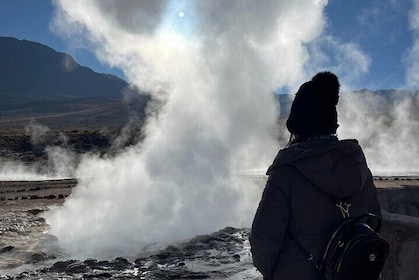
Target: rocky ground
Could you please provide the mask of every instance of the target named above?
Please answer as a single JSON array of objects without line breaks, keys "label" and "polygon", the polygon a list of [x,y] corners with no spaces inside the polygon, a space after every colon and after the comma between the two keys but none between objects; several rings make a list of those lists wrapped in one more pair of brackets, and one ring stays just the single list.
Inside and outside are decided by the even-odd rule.
[{"label": "rocky ground", "polygon": [[249,229],[226,228],[210,234],[196,237],[190,240],[154,249],[135,258],[117,258],[113,260],[98,260],[94,259],[80,260],[65,259],[60,253],[56,238],[46,233],[47,227],[44,220],[38,214],[55,205],[61,204],[76,184],[76,180],[72,179],[64,180],[6,182],[0,182],[0,279],[238,279],[260,279],[258,272],[254,269],[251,259],[248,238]]},{"label": "rocky ground", "polygon": [[[262,279],[252,264],[248,239],[249,229],[241,229],[228,227],[213,233],[196,237],[190,240],[167,245],[154,245],[140,255],[133,257],[121,257],[111,260],[101,260],[93,259],[79,260],[69,259],[59,249],[57,239],[47,233],[48,226],[40,214],[50,207],[61,205],[78,182],[74,179],[63,179],[59,180],[31,181],[0,181],[0,279],[229,279],[233,280],[250,279]],[[416,216],[418,209],[416,193],[409,193],[409,189],[415,190],[419,185],[419,177],[401,177],[377,178],[375,181],[379,191],[379,197],[382,202],[382,206],[388,211]],[[402,187],[406,190],[402,193],[398,190]],[[402,194],[409,196],[403,198]],[[400,258],[400,253],[396,259]]]},{"label": "rocky ground", "polygon": [[70,260],[58,261],[51,265],[37,270],[24,271],[13,277],[4,275],[0,279],[238,279],[260,279],[250,260],[247,239],[249,229],[226,228],[217,232],[207,235],[199,236],[188,241],[169,246],[153,254],[131,260],[122,257],[111,260],[98,260],[94,259],[80,260]]}]

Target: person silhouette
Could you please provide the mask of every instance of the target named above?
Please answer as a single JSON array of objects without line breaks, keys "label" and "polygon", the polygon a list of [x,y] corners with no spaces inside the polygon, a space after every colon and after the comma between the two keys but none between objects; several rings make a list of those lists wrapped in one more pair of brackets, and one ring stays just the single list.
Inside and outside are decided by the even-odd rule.
[{"label": "person silhouette", "polygon": [[[326,246],[333,232],[340,224],[345,216],[359,216],[366,213],[372,213],[381,218],[381,210],[377,197],[377,191],[363,152],[357,140],[339,140],[336,134],[338,126],[338,117],[336,107],[338,103],[340,86],[337,76],[330,72],[319,72],[309,81],[301,85],[295,96],[287,122],[287,128],[291,134],[290,140],[287,146],[279,151],[267,172],[268,179],[252,224],[250,236],[251,251],[254,264],[265,279],[305,280],[318,279],[316,268],[300,249],[299,245],[311,253],[315,260],[320,261]],[[333,196],[345,202],[339,204],[334,201]]]}]

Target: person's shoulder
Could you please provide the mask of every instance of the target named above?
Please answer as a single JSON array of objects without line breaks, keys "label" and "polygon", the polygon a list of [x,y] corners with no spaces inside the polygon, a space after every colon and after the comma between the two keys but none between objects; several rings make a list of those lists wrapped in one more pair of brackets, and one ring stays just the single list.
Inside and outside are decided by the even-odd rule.
[{"label": "person's shoulder", "polygon": [[359,145],[359,141],[356,139],[341,139],[343,140],[339,140],[339,142],[350,144],[354,144]]},{"label": "person's shoulder", "polygon": [[365,161],[365,157],[364,152],[362,148],[357,139],[346,139],[342,140],[339,140],[337,151],[342,151],[340,152],[347,155],[351,154],[359,158],[359,160],[363,159],[363,161]]},{"label": "person's shoulder", "polygon": [[274,175],[272,174],[279,175],[286,175],[295,171],[296,167],[294,167],[291,163],[289,164],[284,164],[276,166],[270,170],[269,174],[266,175]]},{"label": "person's shoulder", "polygon": [[290,182],[292,177],[295,171],[296,172],[297,172],[293,166],[289,165],[280,165],[282,166],[278,166],[270,171],[267,180],[265,188],[267,189],[279,191],[286,196],[288,196],[290,192],[290,186],[291,186]]},{"label": "person's shoulder", "polygon": [[362,151],[362,149],[360,145],[358,140],[356,139],[343,139],[338,141],[337,145],[343,147],[349,147],[353,149]]},{"label": "person's shoulder", "polygon": [[289,178],[293,176],[298,172],[296,168],[290,164],[286,164],[278,166],[277,166],[271,170],[270,169],[268,180],[272,182],[274,182],[281,185],[285,183],[285,182],[289,182]]},{"label": "person's shoulder", "polygon": [[306,152],[306,149],[299,144],[294,144],[290,146],[288,146],[280,150],[279,151],[270,167],[268,169],[266,173],[268,176],[274,170],[275,170],[281,167],[284,168],[291,168],[289,167],[293,165],[293,163],[299,160],[304,157],[304,152]]}]

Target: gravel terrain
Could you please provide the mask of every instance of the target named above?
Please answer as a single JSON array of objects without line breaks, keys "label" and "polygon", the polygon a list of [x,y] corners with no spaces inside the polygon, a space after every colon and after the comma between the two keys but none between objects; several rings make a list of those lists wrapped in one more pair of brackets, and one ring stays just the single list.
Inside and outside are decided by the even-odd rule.
[{"label": "gravel terrain", "polygon": [[[256,270],[252,263],[248,239],[249,229],[241,229],[228,227],[212,233],[174,244],[158,244],[151,246],[148,250],[134,257],[122,256],[112,260],[100,260],[94,259],[78,260],[70,259],[61,252],[56,237],[47,233],[48,226],[40,214],[49,208],[61,205],[77,184],[77,179],[62,179],[60,180],[28,181],[0,181],[0,279],[180,279],[229,279],[233,280],[250,279],[261,279],[260,275]],[[380,195],[385,194],[384,189],[415,188],[419,186],[419,177],[394,177],[377,177],[375,181]],[[261,184],[265,183],[263,178],[256,178]]]}]

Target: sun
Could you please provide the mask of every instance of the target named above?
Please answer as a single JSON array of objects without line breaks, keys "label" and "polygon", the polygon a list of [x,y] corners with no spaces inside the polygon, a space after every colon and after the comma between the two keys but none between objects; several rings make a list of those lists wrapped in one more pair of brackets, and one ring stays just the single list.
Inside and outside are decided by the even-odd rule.
[{"label": "sun", "polygon": [[180,11],[178,14],[179,17],[182,18],[183,18],[185,14],[184,13],[183,11]]}]

